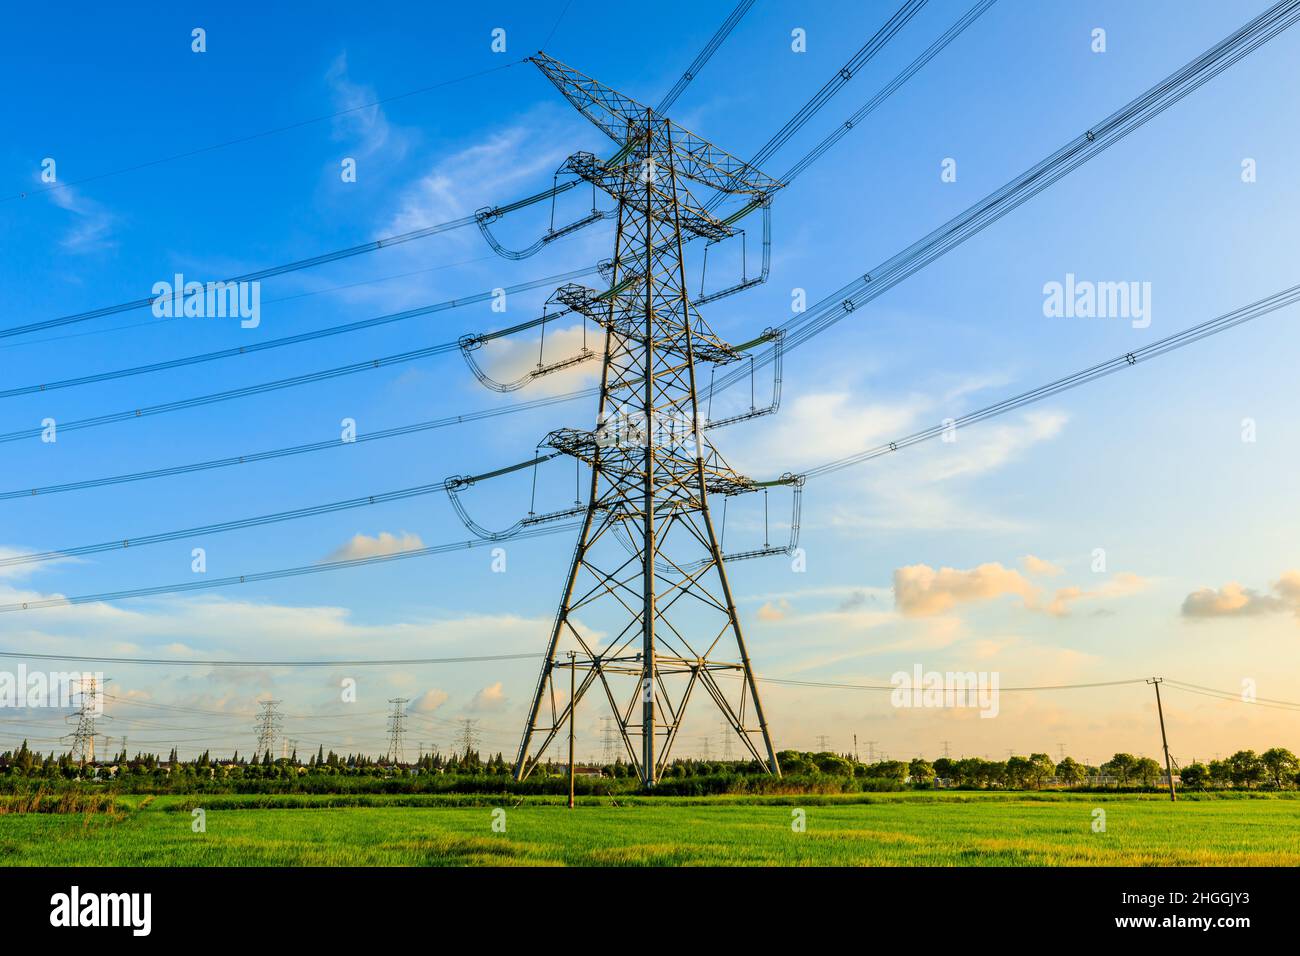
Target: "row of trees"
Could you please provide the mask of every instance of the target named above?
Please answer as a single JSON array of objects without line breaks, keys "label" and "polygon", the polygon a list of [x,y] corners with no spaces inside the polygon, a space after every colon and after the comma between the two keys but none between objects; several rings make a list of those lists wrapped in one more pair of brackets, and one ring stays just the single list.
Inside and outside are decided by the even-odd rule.
[{"label": "row of trees", "polygon": [[[342,755],[320,748],[304,762],[296,754],[275,760],[269,752],[259,756],[216,759],[208,752],[184,762],[173,748],[165,761],[155,754],[119,755],[107,765],[92,767],[73,762],[67,754],[33,752],[25,741],[17,750],[0,753],[0,778],[84,779],[88,777],[147,778],[157,781],[283,781],[337,777],[367,778],[443,775],[459,778],[507,778],[513,766],[501,753],[484,756],[475,750],[448,755],[430,753],[407,765],[359,754]],[[787,750],[777,755],[786,777],[873,781],[893,786],[1020,790],[1077,786],[1154,787],[1163,779],[1163,767],[1150,757],[1119,753],[1097,767],[1066,757],[1056,764],[1045,752],[995,761],[975,757],[862,763],[848,755]],[[1176,772],[1184,789],[1290,789],[1300,786],[1300,761],[1291,751],[1276,746],[1260,754],[1246,749],[1207,764],[1196,762]],[[738,777],[762,774],[756,762],[677,759],[666,769],[665,778]],[[632,784],[636,775],[632,766],[620,759],[600,769],[607,778]],[[536,770],[540,778],[567,774],[567,766],[549,761]]]},{"label": "row of trees", "polygon": [[[942,757],[931,765],[923,760],[913,760],[909,768],[912,782],[924,782],[937,777],[954,786],[979,787],[1001,786],[1010,789],[1036,789],[1051,784],[1069,787],[1110,783],[1117,787],[1132,786],[1153,787],[1164,778],[1164,768],[1151,757],[1120,753],[1098,766],[1087,766],[1067,756],[1055,765],[1047,754],[1037,753],[1027,757],[1013,756],[1003,763],[968,757],[954,761]],[[1253,789],[1264,787],[1287,789],[1300,786],[1300,760],[1287,748],[1275,747],[1259,754],[1252,750],[1238,751],[1225,759],[1212,761],[1207,765],[1197,762],[1175,771],[1176,778],[1185,788],[1204,789],[1211,787]]]}]

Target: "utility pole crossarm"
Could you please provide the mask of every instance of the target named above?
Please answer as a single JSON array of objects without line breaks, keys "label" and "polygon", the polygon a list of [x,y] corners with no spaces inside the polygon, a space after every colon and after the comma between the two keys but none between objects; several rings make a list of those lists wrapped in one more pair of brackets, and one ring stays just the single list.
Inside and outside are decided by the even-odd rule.
[{"label": "utility pole crossarm", "polygon": [[[748,193],[757,197],[769,195],[781,187],[781,183],[668,119],[654,115],[650,109],[540,51],[530,59],[569,101],[578,110],[619,145],[630,151],[629,160],[639,163],[650,157],[659,162],[669,159],[679,175],[726,193]],[[653,137],[654,145],[647,145],[644,132],[648,117],[661,134]]]}]

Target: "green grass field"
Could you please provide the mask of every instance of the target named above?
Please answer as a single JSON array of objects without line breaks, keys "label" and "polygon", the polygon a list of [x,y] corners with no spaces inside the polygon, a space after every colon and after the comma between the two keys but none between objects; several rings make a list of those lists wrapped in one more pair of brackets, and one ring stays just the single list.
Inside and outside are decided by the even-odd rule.
[{"label": "green grass field", "polygon": [[[910,793],[832,798],[737,798],[592,800],[572,811],[552,801],[504,802],[506,832],[493,832],[493,802],[463,798],[217,797],[122,797],[115,813],[0,813],[0,865],[173,865],[177,866],[714,865],[1048,865],[1300,865],[1300,799],[1183,799],[1175,806],[1156,796],[945,794]],[[191,808],[204,807],[207,832],[193,833]],[[806,832],[792,831],[795,808],[806,813]],[[1105,810],[1105,832],[1093,832],[1095,808]]]}]

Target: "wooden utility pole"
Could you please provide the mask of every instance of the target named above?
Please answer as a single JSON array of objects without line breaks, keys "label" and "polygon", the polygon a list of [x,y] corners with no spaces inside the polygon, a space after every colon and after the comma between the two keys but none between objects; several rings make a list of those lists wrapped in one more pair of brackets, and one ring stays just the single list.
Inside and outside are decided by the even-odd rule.
[{"label": "wooden utility pole", "polygon": [[576,651],[569,650],[568,655],[570,664],[571,682],[569,709],[569,745],[568,749],[569,769],[569,796],[568,805],[571,810],[575,807],[575,780],[576,772],[574,762],[574,752],[576,705]]},{"label": "wooden utility pole", "polygon": [[1172,773],[1172,769],[1163,715],[1159,686],[1163,679],[1154,677],[1146,682],[1153,685],[1155,690],[1165,760],[1170,797],[1172,802],[1176,802],[1176,793]]}]

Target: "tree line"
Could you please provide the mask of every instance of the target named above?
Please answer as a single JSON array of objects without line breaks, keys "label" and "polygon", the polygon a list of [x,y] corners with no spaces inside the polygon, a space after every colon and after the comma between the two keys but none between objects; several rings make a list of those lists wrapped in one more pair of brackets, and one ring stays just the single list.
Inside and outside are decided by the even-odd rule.
[{"label": "tree line", "polygon": [[[114,758],[93,764],[75,761],[67,754],[34,752],[25,741],[16,749],[0,753],[0,780],[14,782],[31,779],[58,781],[112,780],[124,785],[146,782],[165,788],[187,789],[211,781],[234,787],[281,783],[289,788],[309,780],[316,789],[328,789],[330,779],[355,778],[439,778],[443,788],[455,788],[457,780],[476,790],[492,780],[510,780],[514,764],[501,753],[484,755],[476,750],[448,754],[428,753],[409,763],[357,753],[340,754],[321,747],[303,761],[297,752],[278,759],[269,753],[216,758],[208,750],[191,760],[181,760],[175,748],[164,758],[154,753],[117,754]],[[786,750],[777,754],[785,778],[793,788],[804,782],[812,789],[835,790],[930,788],[1034,790],[1049,788],[1153,788],[1164,783],[1164,767],[1150,757],[1118,752],[1096,767],[1067,756],[1056,763],[1046,754],[1013,755],[1003,761],[972,757],[862,762],[847,754]],[[1244,749],[1222,759],[1175,769],[1175,779],[1183,789],[1287,790],[1300,787],[1300,760],[1287,748],[1275,747],[1260,753]],[[710,780],[685,789],[690,792],[722,792],[767,777],[757,762],[677,758],[664,770],[665,783]],[[628,790],[637,786],[635,769],[622,759],[582,768],[608,781],[607,789]],[[567,776],[567,765],[550,760],[538,766],[533,776],[542,780]]]}]

